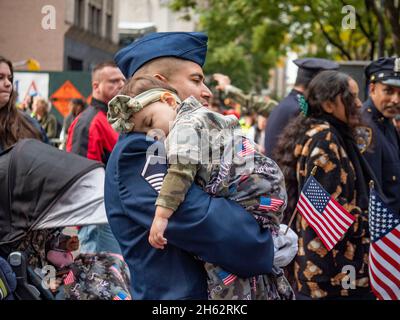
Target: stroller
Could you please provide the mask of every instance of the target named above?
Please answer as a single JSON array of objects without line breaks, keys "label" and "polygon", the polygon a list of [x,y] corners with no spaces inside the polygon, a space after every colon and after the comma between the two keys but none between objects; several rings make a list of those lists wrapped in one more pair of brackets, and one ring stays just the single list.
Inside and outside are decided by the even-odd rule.
[{"label": "stroller", "polygon": [[[0,257],[8,262],[16,278],[16,286],[11,286],[15,298],[22,300],[54,300],[57,296],[44,283],[48,276],[45,272],[53,270],[46,260],[46,244],[48,239],[65,227],[101,224],[107,223],[104,202],[104,169],[102,164],[73,154],[66,153],[34,139],[24,139],[0,154]],[[63,293],[56,299],[102,299],[129,300],[129,274],[127,266],[121,257],[105,253],[97,254],[82,254],[75,258],[69,277],[69,283],[62,285]],[[102,291],[89,291],[83,286],[91,276],[92,284],[102,284]],[[94,275],[98,275],[99,279],[96,283]],[[10,271],[7,278],[10,279]],[[112,288],[115,292],[109,292]]]}]

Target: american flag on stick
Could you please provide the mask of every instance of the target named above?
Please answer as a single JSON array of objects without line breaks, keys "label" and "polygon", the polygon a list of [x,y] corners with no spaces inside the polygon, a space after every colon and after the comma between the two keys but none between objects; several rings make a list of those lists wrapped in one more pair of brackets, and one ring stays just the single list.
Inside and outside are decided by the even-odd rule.
[{"label": "american flag on stick", "polygon": [[371,243],[369,257],[369,269],[371,286],[374,293],[379,300],[400,300],[400,215],[386,205],[374,188],[372,183],[371,187],[369,203],[369,226],[371,239]]},{"label": "american flag on stick", "polygon": [[340,205],[318,182],[312,174],[306,182],[303,188],[298,202],[296,208],[301,214],[317,234],[328,250],[331,250],[343,236],[354,221],[356,219]]}]

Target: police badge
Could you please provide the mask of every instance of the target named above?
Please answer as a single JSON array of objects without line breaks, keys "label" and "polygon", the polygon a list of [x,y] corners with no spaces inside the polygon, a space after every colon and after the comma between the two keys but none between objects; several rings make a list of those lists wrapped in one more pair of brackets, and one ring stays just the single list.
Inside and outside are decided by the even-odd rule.
[{"label": "police badge", "polygon": [[372,140],[372,130],[370,127],[364,126],[357,126],[355,130],[355,139],[358,147],[361,153],[364,153],[368,148],[371,144]]}]

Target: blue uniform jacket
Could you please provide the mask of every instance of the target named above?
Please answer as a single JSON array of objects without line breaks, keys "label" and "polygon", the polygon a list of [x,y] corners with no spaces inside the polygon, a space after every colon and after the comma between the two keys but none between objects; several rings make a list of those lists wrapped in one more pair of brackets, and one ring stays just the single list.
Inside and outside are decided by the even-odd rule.
[{"label": "blue uniform jacket", "polygon": [[265,143],[264,143],[266,155],[271,158],[279,136],[290,121],[300,113],[300,109],[297,96],[300,92],[294,89],[292,89],[288,96],[279,103],[272,111],[268,119],[268,123],[265,132]]},{"label": "blue uniform jacket", "polygon": [[364,154],[377,178],[379,184],[380,184],[387,199],[389,206],[397,212],[400,212],[400,138],[393,124],[390,119],[384,118],[382,114],[377,110],[372,100],[370,98],[364,103],[362,111],[363,117],[366,123],[372,128],[373,132],[372,144]]},{"label": "blue uniform jacket", "polygon": [[196,185],[192,185],[184,201],[170,219],[165,235],[169,243],[163,251],[152,248],[148,242],[149,230],[154,216],[157,193],[155,189],[160,188],[161,183],[159,177],[165,175],[167,168],[166,164],[150,164],[145,161],[153,157],[146,157],[146,151],[151,146],[157,146],[163,151],[163,146],[160,142],[146,141],[145,134],[133,133],[121,136],[109,159],[106,170],[105,191],[105,203],[107,214],[111,228],[120,245],[122,252],[131,272],[131,292],[134,299],[207,299],[207,280],[202,262],[193,256],[197,256],[206,261],[216,264],[233,273],[243,277],[247,277],[270,272],[272,267],[274,252],[272,236],[269,231],[260,229],[254,218],[236,203],[224,198],[213,198]]}]

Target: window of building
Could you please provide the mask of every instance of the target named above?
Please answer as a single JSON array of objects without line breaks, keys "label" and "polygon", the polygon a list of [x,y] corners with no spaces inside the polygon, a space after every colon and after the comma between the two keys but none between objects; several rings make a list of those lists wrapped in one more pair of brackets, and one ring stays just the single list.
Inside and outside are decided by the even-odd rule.
[{"label": "window of building", "polygon": [[106,16],[106,38],[110,40],[112,39],[112,15],[108,14]]},{"label": "window of building", "polygon": [[89,22],[88,27],[89,31],[97,35],[100,35],[101,33],[102,12],[100,8],[99,10],[96,6],[93,5],[90,5],[89,8]]},{"label": "window of building", "polygon": [[78,59],[68,56],[67,59],[67,70],[70,71],[82,71],[83,69],[83,60]]},{"label": "window of building", "polygon": [[85,4],[84,0],[75,0],[75,11],[74,24],[79,27],[82,28],[84,28],[84,20]]},{"label": "window of building", "polygon": [[100,9],[96,9],[95,13],[96,17],[95,30],[95,34],[100,35],[101,35],[102,16],[102,11]]},{"label": "window of building", "polygon": [[106,9],[108,14],[112,14],[113,12],[113,0],[107,0],[107,2]]},{"label": "window of building", "polygon": [[94,20],[95,14],[94,16],[95,8],[95,7],[91,5],[89,7],[88,27],[88,30],[93,33],[94,33]]}]

